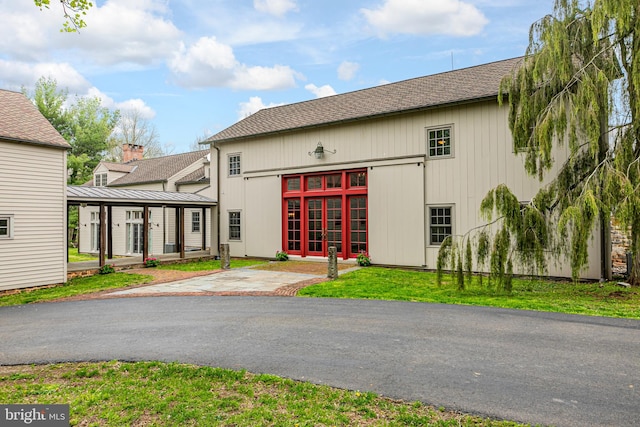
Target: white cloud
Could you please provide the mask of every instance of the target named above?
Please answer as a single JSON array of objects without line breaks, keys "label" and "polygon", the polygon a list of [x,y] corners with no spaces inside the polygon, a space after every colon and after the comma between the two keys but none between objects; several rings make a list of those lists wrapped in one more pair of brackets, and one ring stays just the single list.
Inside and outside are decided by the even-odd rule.
[{"label": "white cloud", "polygon": [[34,87],[38,79],[42,77],[53,78],[56,82],[59,89],[67,89],[71,93],[84,93],[91,85],[83,76],[68,63],[45,62],[34,64],[26,62],[16,61],[9,61],[0,59],[0,81],[3,86],[16,89],[22,86],[29,88]]},{"label": "white cloud", "polygon": [[335,95],[336,93],[334,89],[329,85],[326,85],[319,87],[313,84],[306,84],[305,89],[309,91],[315,95],[318,98]]},{"label": "white cloud", "polygon": [[238,89],[264,90],[281,89],[290,88],[295,86],[296,77],[300,75],[288,66],[276,65],[273,67],[267,67],[257,66],[249,67],[242,65],[236,71],[236,75],[231,83],[231,87]]},{"label": "white cloud", "polygon": [[383,4],[376,9],[361,9],[361,12],[372,26],[376,28],[382,35],[390,33],[402,33],[423,35],[436,34],[459,36],[471,36],[479,33],[489,21],[473,4],[460,0],[441,0],[435,1],[413,0],[384,0]]},{"label": "white cloud", "polygon": [[358,63],[351,62],[347,61],[343,61],[338,68],[338,75],[339,79],[347,81],[353,79],[355,73],[359,70],[360,66]]},{"label": "white cloud", "polygon": [[84,96],[92,98],[96,97],[100,99],[101,106],[114,110],[119,110],[123,112],[134,111],[138,112],[139,117],[151,120],[156,117],[156,112],[141,99],[138,98],[117,102],[112,98],[105,94],[95,87],[91,87]]},{"label": "white cloud", "polygon": [[288,12],[292,10],[297,10],[296,0],[254,0],[254,6],[256,10],[273,15],[278,16],[282,16]]},{"label": "white cloud", "polygon": [[295,86],[296,77],[301,77],[288,66],[277,65],[273,67],[251,66],[243,64],[236,60],[231,47],[217,41],[215,37],[202,37],[195,44],[188,48],[183,45],[180,50],[168,64],[178,83],[183,86],[192,88],[213,87],[231,87],[237,89],[265,90],[287,88]]},{"label": "white cloud", "polygon": [[276,104],[272,103],[268,105],[264,104],[261,98],[256,96],[257,97],[250,97],[249,101],[240,103],[240,107],[238,111],[238,120],[241,120],[264,108],[270,108],[284,104]]}]

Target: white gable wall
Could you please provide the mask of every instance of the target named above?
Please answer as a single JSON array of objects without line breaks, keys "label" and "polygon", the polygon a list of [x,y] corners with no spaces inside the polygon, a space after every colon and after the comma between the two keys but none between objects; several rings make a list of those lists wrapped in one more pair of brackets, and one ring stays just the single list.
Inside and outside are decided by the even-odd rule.
[{"label": "white gable wall", "polygon": [[0,239],[0,290],[38,286],[66,282],[66,232],[67,226],[66,191],[66,150],[21,143],[8,142],[0,140],[0,203],[0,215],[12,215],[13,225],[13,239]]}]

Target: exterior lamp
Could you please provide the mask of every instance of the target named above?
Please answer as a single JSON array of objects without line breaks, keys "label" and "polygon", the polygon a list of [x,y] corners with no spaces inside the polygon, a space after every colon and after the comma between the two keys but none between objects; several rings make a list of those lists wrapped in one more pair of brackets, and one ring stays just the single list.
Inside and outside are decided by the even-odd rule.
[{"label": "exterior lamp", "polygon": [[313,155],[316,159],[321,159],[324,157],[324,153],[327,152],[333,154],[335,154],[337,150],[333,150],[333,151],[329,150],[325,150],[321,142],[318,142],[316,148],[312,151],[308,152],[308,155],[311,156]]}]

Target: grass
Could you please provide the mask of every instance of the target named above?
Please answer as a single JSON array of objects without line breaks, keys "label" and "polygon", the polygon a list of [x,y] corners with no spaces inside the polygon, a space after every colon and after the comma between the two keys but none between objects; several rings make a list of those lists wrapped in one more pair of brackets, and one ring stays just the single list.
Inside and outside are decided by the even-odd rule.
[{"label": "grass", "polygon": [[68,262],[76,262],[89,261],[93,261],[97,260],[97,257],[93,255],[81,253],[79,253],[77,248],[68,248]]},{"label": "grass", "polygon": [[127,363],[114,361],[101,363],[60,364],[41,366],[0,366],[0,401],[4,404],[70,404],[70,425],[97,426],[147,425],[162,426],[247,426],[266,425],[289,426],[443,426],[496,426],[503,427],[520,425],[509,421],[494,421],[440,410],[417,402],[407,403],[381,398],[372,393],[343,390],[285,379],[270,375],[255,375],[245,372],[172,363],[147,362]]},{"label": "grass", "polygon": [[[216,270],[221,269],[221,260],[197,260],[192,262],[177,264],[161,264],[155,268],[168,270],[191,271],[195,271]],[[239,268],[262,264],[266,264],[268,261],[252,259],[231,259],[230,264],[231,268]]]},{"label": "grass", "polygon": [[477,276],[463,291],[457,290],[457,285],[450,275],[445,274],[442,286],[437,286],[435,273],[392,269],[376,267],[369,267],[342,275],[338,279],[310,286],[299,291],[299,296],[317,297],[394,300],[486,306],[600,316],[640,319],[640,289],[620,287],[614,283],[587,283],[555,282],[547,280],[534,280],[514,279],[512,293],[500,293],[492,289],[485,276],[482,286]]},{"label": "grass", "polygon": [[105,290],[119,288],[148,282],[152,280],[152,276],[147,275],[120,273],[115,273],[104,275],[97,275],[86,277],[72,279],[62,285],[52,287],[21,291],[14,293],[8,293],[0,296],[0,306],[16,305],[48,301],[68,297],[92,293]]}]

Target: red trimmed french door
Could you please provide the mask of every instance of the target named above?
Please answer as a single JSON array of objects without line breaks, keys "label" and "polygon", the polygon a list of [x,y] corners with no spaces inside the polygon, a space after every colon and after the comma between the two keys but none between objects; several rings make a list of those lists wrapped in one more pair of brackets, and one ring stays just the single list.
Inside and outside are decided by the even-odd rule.
[{"label": "red trimmed french door", "polygon": [[283,247],[287,252],[304,256],[328,256],[328,247],[335,246],[339,256],[345,259],[355,257],[362,251],[367,251],[367,199],[366,170],[351,170],[326,173],[284,176],[283,181]]}]

